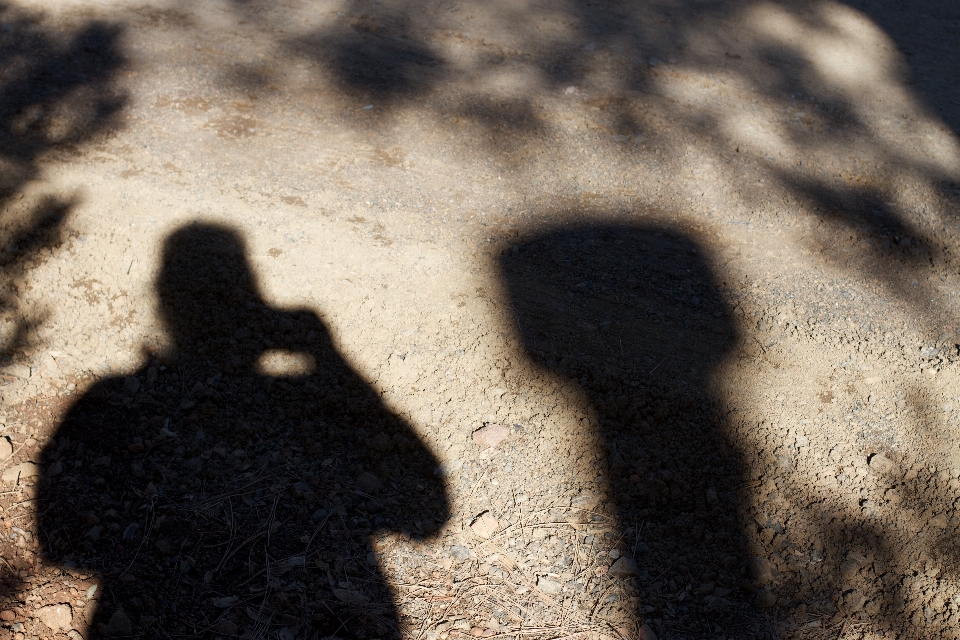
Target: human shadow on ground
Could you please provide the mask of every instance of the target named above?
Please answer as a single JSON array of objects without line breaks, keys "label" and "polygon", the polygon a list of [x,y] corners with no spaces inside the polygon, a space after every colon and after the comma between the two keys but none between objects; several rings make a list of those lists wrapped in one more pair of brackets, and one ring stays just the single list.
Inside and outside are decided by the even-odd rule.
[{"label": "human shadow on ground", "polygon": [[[501,258],[501,271],[526,352],[534,362],[579,383],[590,402],[607,455],[604,468],[596,470],[604,477],[616,509],[620,535],[637,562],[638,618],[649,623],[662,638],[764,637],[762,619],[750,601],[759,596],[743,591],[745,548],[737,513],[740,461],[724,427],[724,408],[710,377],[734,346],[738,336],[711,268],[694,241],[676,230],[651,226],[601,226],[564,227],[527,239]],[[760,591],[760,605],[768,605],[772,594]]]},{"label": "human shadow on ground", "polygon": [[172,345],[131,376],[101,380],[74,405],[42,455],[45,474],[39,498],[41,529],[49,561],[100,575],[104,586],[99,603],[84,610],[88,622],[103,636],[143,635],[159,621],[166,633],[202,636],[271,633],[286,637],[396,637],[401,633],[393,596],[376,557],[375,538],[386,531],[426,538],[447,519],[449,508],[443,485],[431,473],[439,464],[409,426],[391,412],[338,352],[323,321],[309,309],[279,310],[265,303],[246,259],[244,243],[235,231],[220,226],[199,224],[182,228],[166,239],[157,287],[160,313]]}]

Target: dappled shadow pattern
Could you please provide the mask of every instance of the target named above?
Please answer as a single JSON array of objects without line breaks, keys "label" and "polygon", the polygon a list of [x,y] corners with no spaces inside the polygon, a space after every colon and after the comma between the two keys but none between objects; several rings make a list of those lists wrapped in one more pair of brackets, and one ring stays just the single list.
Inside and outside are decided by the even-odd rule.
[{"label": "dappled shadow pattern", "polygon": [[897,44],[911,68],[912,83],[922,97],[952,129],[956,134],[960,135],[960,84],[957,80],[960,76],[960,56],[956,56],[956,43],[960,34],[960,4],[938,0],[922,0],[918,2],[904,3],[897,0],[846,0],[847,4],[863,12],[878,24]]},{"label": "dappled shadow pattern", "polygon": [[297,55],[315,59],[329,70],[341,89],[364,100],[375,101],[380,108],[396,101],[408,100],[429,89],[443,69],[443,62],[429,47],[413,38],[408,31],[409,19],[405,15],[396,16],[360,12],[349,14],[332,28],[288,43],[288,48]]},{"label": "dappled shadow pattern", "polygon": [[103,635],[143,634],[157,619],[168,633],[209,636],[276,631],[288,636],[395,637],[400,633],[392,598],[371,543],[380,533],[393,531],[428,538],[449,515],[443,486],[431,475],[438,462],[406,424],[389,411],[339,354],[324,323],[310,310],[275,310],[264,303],[246,260],[244,244],[231,229],[202,225],[184,227],[167,239],[158,287],[161,314],[173,343],[172,349],[129,377],[103,380],[74,406],[44,453],[45,476],[38,511],[50,561],[97,571],[106,582],[99,613],[87,617]]},{"label": "dappled shadow pattern", "polygon": [[[55,253],[67,239],[66,222],[77,201],[71,197],[26,195],[30,183],[39,179],[47,155],[58,150],[67,150],[117,126],[123,97],[113,86],[116,74],[125,63],[117,45],[122,30],[115,25],[93,22],[57,31],[44,26],[41,15],[22,11],[0,2],[0,318],[7,322],[0,348],[0,366],[27,360],[26,352],[38,346],[36,333],[49,312],[42,308],[26,308],[23,301],[28,274]],[[0,583],[0,609],[11,610],[15,603],[8,601],[22,590],[21,576],[33,571],[33,560],[12,545],[3,549],[4,567]],[[4,494],[16,500],[16,488],[6,487]],[[14,381],[6,375],[1,382],[7,386]],[[18,451],[23,443],[14,439]],[[0,437],[11,435],[4,430]]]},{"label": "dappled shadow pattern", "polygon": [[620,531],[638,563],[639,616],[670,637],[763,637],[763,626],[741,589],[745,550],[736,513],[740,460],[725,436],[724,409],[713,391],[712,371],[731,351],[737,337],[727,308],[718,291],[714,276],[695,243],[673,230],[652,227],[600,226],[562,229],[529,238],[502,259],[502,272],[527,353],[534,361],[579,383],[594,407],[601,439],[608,453],[602,472],[616,507]]},{"label": "dappled shadow pattern", "polygon": [[[828,262],[873,281],[916,308],[935,295],[924,282],[931,263],[938,275],[957,266],[943,254],[932,256],[930,231],[901,199],[906,181],[940,184],[949,208],[960,201],[953,193],[958,179],[925,141],[923,151],[906,143],[919,129],[934,130],[936,121],[922,110],[924,97],[957,132],[955,56],[941,55],[951,47],[957,9],[930,0],[917,9],[890,1],[837,3],[671,0],[656,2],[533,4],[524,12],[480,10],[457,2],[414,3],[403,0],[381,3],[352,0],[329,25],[283,41],[286,53],[326,68],[343,94],[374,103],[375,111],[345,110],[343,115],[365,128],[390,112],[412,107],[458,134],[462,122],[476,124],[474,142],[523,182],[540,154],[565,141],[563,130],[587,112],[586,139],[601,150],[617,145],[624,157],[662,161],[681,171],[681,148],[695,140],[701,160],[731,166],[730,151],[736,148],[743,170],[774,179],[779,194],[803,202],[803,207],[785,214],[803,224],[811,219],[817,227],[801,241]],[[730,210],[745,207],[764,219],[779,207],[767,189],[731,169],[718,179],[739,183],[721,204]],[[254,3],[239,3],[239,14],[268,26],[277,20],[275,13],[250,11]],[[911,88],[905,72],[917,48],[924,70]],[[854,234],[858,239],[839,247],[835,234]],[[854,148],[858,158],[854,168],[846,157]],[[936,30],[934,39],[922,35],[927,27]],[[905,54],[887,45],[889,35]],[[685,197],[682,183],[669,187]],[[883,267],[893,257],[898,268]],[[632,142],[644,138],[644,150]],[[750,129],[765,135],[744,135]]]},{"label": "dappled shadow pattern", "polygon": [[[16,299],[23,274],[44,258],[43,251],[57,248],[65,238],[64,223],[76,202],[71,198],[53,197],[19,203],[24,188],[39,177],[44,154],[57,150],[66,150],[119,126],[118,117],[126,98],[113,87],[115,76],[125,63],[119,49],[120,27],[94,21],[74,30],[55,32],[42,26],[40,16],[24,13],[0,3],[0,59],[3,63],[0,72],[0,226],[3,236],[0,252],[0,285],[5,291],[0,306],[0,313],[18,315]],[[15,337],[5,340],[0,359],[8,358],[29,344],[38,319],[15,317]]]}]

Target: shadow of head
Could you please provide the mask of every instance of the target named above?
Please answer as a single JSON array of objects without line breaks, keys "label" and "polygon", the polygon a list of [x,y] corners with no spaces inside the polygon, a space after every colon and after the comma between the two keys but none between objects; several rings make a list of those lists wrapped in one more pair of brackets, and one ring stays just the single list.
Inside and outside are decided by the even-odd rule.
[{"label": "shadow of head", "polygon": [[[298,375],[309,374],[320,360],[339,360],[324,323],[309,310],[275,310],[264,301],[255,275],[248,260],[246,243],[236,231],[224,225],[197,223],[180,228],[169,236],[164,244],[161,270],[156,283],[160,316],[175,349],[174,356],[179,359],[201,359],[226,371],[260,373],[281,372],[285,358]],[[270,365],[271,355],[281,362]]]},{"label": "shadow of head", "polygon": [[[735,609],[730,600],[739,597],[734,570],[743,547],[734,504],[739,478],[739,459],[725,438],[721,409],[712,378],[716,367],[732,350],[738,336],[710,266],[697,244],[680,231],[652,227],[601,225],[557,229],[534,237],[504,255],[500,267],[524,345],[534,362],[578,382],[592,406],[589,414],[606,457],[590,467],[581,481],[605,484],[623,530],[613,533],[625,552],[636,556],[640,586],[646,576],[663,576],[663,583],[702,585],[687,603],[690,612],[684,614],[687,631],[714,632],[717,624],[732,632],[742,624],[722,612]],[[719,597],[728,604],[710,610]]]},{"label": "shadow of head", "polygon": [[500,266],[519,320],[519,328],[528,351],[541,365],[600,384],[646,386],[659,379],[704,388],[706,373],[728,353],[735,340],[735,331],[711,270],[695,243],[680,233],[649,228],[624,226],[598,226],[558,230],[538,236],[505,255]]},{"label": "shadow of head", "polygon": [[[245,242],[236,231],[221,225],[193,224],[179,229],[170,235],[164,243],[161,271],[156,284],[161,318],[180,355],[192,353],[199,349],[208,352],[225,354],[224,348],[231,339],[243,338],[253,328],[259,325],[258,316],[266,310],[257,282],[248,262]],[[242,339],[232,350],[243,349],[246,343]]]}]

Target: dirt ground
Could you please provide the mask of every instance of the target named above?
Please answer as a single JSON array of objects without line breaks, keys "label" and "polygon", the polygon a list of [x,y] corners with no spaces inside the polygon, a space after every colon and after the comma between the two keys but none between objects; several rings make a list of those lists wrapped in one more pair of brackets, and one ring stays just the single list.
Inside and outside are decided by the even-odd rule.
[{"label": "dirt ground", "polygon": [[960,4],[930,0],[604,0],[423,0],[1,1],[0,15],[0,639],[99,637],[329,639],[583,638],[591,640],[960,638],[960,138]]}]

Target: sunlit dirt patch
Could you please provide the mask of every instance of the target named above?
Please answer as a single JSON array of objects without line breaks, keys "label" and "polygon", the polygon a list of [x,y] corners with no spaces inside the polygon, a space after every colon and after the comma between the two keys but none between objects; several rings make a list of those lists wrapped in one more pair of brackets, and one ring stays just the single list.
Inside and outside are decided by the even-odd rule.
[{"label": "sunlit dirt patch", "polygon": [[314,371],[316,364],[314,358],[310,354],[290,352],[279,350],[271,350],[263,353],[258,360],[257,369],[260,374],[272,376],[301,376],[308,375]]}]

